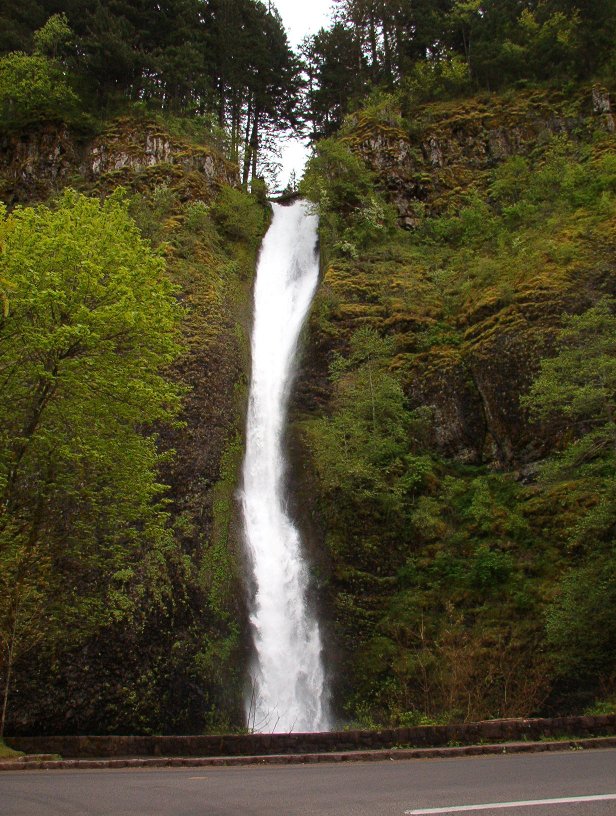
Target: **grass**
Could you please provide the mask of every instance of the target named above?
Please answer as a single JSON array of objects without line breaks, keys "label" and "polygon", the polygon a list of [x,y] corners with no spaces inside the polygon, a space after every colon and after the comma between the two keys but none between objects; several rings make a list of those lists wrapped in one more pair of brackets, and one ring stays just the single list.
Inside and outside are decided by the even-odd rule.
[{"label": "grass", "polygon": [[15,759],[20,757],[24,755],[24,753],[20,751],[16,751],[7,746],[1,738],[0,740],[0,759]]}]

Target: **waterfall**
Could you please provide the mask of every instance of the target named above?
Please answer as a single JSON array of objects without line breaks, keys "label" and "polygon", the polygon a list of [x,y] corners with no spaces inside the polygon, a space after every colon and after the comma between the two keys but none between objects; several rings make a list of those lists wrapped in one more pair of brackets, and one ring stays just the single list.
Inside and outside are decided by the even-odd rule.
[{"label": "waterfall", "polygon": [[327,705],[319,626],[307,603],[308,578],[299,532],[287,512],[284,481],[285,463],[282,445],[299,335],[316,289],[318,279],[317,234],[317,217],[308,213],[305,202],[299,201],[290,206],[274,205],[273,221],[263,241],[255,285],[252,345],[252,365],[242,497],[245,537],[254,586],[250,614],[255,650],[251,687],[246,703],[248,727],[261,732],[321,731],[328,729]]}]

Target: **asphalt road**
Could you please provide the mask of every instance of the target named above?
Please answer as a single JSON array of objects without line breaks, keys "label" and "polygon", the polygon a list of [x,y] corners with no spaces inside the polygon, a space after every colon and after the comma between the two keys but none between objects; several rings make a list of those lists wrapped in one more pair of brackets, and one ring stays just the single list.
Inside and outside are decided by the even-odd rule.
[{"label": "asphalt road", "polygon": [[[482,816],[616,816],[616,750],[587,751],[433,760],[419,760],[364,763],[194,769],[66,771],[25,771],[0,773],[0,814],[4,816],[334,816],[423,816],[434,809],[443,814],[467,813]],[[597,797],[573,802],[515,805],[509,803],[580,797]],[[501,803],[507,806],[459,810],[465,806]]]}]

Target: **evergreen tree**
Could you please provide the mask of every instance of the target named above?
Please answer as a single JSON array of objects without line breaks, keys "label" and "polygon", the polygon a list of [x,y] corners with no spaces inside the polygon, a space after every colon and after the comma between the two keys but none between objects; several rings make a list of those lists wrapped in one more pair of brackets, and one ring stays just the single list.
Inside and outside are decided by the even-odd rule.
[{"label": "evergreen tree", "polygon": [[3,0],[0,10],[0,55],[13,51],[29,51],[32,47],[32,36],[35,30],[44,24],[49,15],[44,8],[44,4],[38,0]]},{"label": "evergreen tree", "polygon": [[[127,100],[140,100],[176,113],[207,113],[216,108],[220,124],[231,130],[232,158],[238,159],[242,151],[249,171],[255,172],[261,135],[269,129],[298,128],[297,110],[300,85],[300,64],[290,48],[279,14],[257,0],[167,0],[163,3],[146,0],[96,0],[92,3],[84,0],[42,0],[27,19],[16,5],[6,11],[7,35],[0,42],[0,53],[17,47],[31,49],[35,30],[49,19],[36,47],[41,54],[57,57],[69,27],[74,34],[75,46],[65,57],[66,67],[73,73],[81,91],[96,109],[106,109]],[[64,26],[63,33],[57,30],[60,20]]]},{"label": "evergreen tree", "polygon": [[340,127],[350,100],[360,97],[367,87],[366,64],[360,42],[353,31],[339,22],[330,29],[321,29],[315,36],[305,39],[302,49],[308,79],[306,99],[306,117],[310,124],[310,137],[314,141],[331,134]]}]

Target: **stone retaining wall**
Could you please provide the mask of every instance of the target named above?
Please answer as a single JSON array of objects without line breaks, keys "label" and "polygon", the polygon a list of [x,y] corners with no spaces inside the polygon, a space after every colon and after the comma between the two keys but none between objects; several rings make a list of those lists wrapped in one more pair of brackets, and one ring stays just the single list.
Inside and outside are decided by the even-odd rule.
[{"label": "stone retaining wall", "polygon": [[357,730],[321,733],[263,734],[204,736],[85,736],[7,737],[7,742],[12,748],[32,753],[55,753],[67,758],[106,757],[183,757],[247,756],[321,753],[378,749],[435,747],[460,744],[464,745],[570,737],[608,736],[616,734],[616,714],[596,717],[583,716],[542,719],[509,719],[441,726],[429,726],[368,731]]}]

